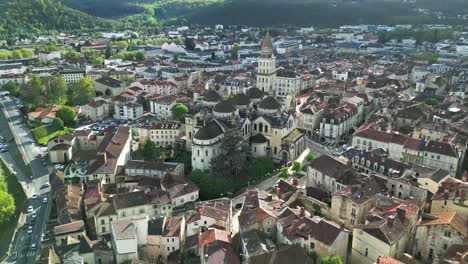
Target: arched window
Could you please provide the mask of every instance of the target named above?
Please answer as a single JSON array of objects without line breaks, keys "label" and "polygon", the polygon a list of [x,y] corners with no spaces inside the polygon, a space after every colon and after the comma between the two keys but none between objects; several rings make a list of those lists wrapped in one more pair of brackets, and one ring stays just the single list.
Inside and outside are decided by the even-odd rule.
[{"label": "arched window", "polygon": [[268,125],[265,125],[265,133],[268,133]]},{"label": "arched window", "polygon": [[263,125],[261,122],[259,125],[259,132],[263,132]]},{"label": "arched window", "polygon": [[254,131],[257,131],[257,124],[255,122],[254,127]]}]

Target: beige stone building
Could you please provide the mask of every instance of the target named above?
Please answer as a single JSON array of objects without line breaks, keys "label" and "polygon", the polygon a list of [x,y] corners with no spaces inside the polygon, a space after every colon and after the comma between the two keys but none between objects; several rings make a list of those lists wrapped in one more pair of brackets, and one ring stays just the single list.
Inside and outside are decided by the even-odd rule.
[{"label": "beige stone building", "polygon": [[414,244],[414,255],[426,263],[433,263],[435,256],[445,256],[449,247],[453,245],[468,245],[468,224],[466,219],[454,212],[445,213],[436,215],[423,215],[416,227]]}]

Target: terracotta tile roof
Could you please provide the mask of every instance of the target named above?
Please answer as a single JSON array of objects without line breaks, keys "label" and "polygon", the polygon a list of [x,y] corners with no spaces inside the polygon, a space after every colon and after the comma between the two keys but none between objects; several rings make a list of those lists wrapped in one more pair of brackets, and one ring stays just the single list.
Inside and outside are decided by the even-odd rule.
[{"label": "terracotta tile roof", "polygon": [[198,243],[200,248],[202,248],[206,245],[215,241],[223,241],[229,243],[231,243],[231,239],[230,234],[228,231],[212,228],[213,229],[208,229],[207,231],[199,233],[199,241]]},{"label": "terracotta tile roof", "polygon": [[466,238],[468,237],[468,227],[466,221],[464,221],[463,217],[459,215],[455,212],[451,212],[447,213],[430,215],[428,217],[421,219],[417,226],[447,225],[448,225],[459,232],[460,234]]},{"label": "terracotta tile roof", "polygon": [[163,236],[166,237],[179,237],[184,219],[183,216],[172,216],[174,217],[169,217],[165,218],[164,225]]},{"label": "terracotta tile roof", "polygon": [[80,232],[85,230],[85,226],[83,221],[81,220],[79,221],[78,221],[61,225],[54,227],[54,233],[57,237],[57,235],[62,235],[76,232]]},{"label": "terracotta tile roof", "polygon": [[379,257],[376,263],[377,264],[404,264],[404,263],[397,260],[388,256],[383,256]]},{"label": "terracotta tile roof", "polygon": [[354,136],[367,138],[370,139],[382,142],[390,142],[391,138],[392,138],[392,134],[387,132],[379,131],[372,129],[366,129],[364,130],[358,131],[358,132],[354,134]]}]

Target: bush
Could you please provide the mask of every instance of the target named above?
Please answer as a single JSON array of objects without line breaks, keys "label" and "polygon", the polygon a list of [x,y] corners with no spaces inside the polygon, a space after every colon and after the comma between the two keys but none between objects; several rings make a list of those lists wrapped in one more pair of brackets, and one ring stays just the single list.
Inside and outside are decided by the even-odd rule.
[{"label": "bush", "polygon": [[54,132],[50,134],[40,138],[37,140],[39,145],[45,145],[49,142],[48,141],[56,137],[61,135],[65,135],[71,133],[75,129],[66,127],[62,130],[59,130]]}]

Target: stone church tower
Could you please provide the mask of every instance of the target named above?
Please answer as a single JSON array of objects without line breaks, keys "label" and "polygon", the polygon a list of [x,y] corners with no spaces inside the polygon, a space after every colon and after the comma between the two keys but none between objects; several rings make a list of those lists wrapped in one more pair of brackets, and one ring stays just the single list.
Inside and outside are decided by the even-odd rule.
[{"label": "stone church tower", "polygon": [[273,95],[275,94],[276,78],[276,60],[273,54],[273,50],[272,41],[270,36],[268,32],[262,42],[261,49],[261,55],[258,61],[257,84],[257,88],[268,94]]}]

